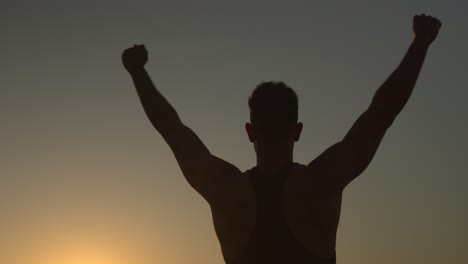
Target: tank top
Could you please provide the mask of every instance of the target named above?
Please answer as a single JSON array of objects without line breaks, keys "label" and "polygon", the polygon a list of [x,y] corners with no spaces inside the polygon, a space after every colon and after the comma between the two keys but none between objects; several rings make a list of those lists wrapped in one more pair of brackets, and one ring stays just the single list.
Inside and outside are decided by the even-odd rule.
[{"label": "tank top", "polygon": [[254,228],[250,238],[247,244],[234,263],[229,264],[309,264],[336,264],[336,253],[332,258],[326,259],[313,255],[295,239],[294,235],[285,222],[282,204],[282,195],[284,184],[290,170],[295,163],[291,162],[277,173],[269,175],[264,175],[255,167],[249,170],[247,174],[255,190],[257,205],[256,220]]}]

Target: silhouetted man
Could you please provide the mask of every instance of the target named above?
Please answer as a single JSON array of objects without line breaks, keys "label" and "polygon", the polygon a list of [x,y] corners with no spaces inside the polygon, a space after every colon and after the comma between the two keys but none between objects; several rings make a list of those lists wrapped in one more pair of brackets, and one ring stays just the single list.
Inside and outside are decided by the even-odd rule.
[{"label": "silhouetted man", "polygon": [[306,166],[293,162],[293,143],[298,141],[302,130],[302,123],[298,121],[298,103],[296,93],[282,82],[265,82],[258,85],[249,99],[250,121],[245,126],[248,137],[256,150],[257,163],[255,167],[243,172],[233,165],[213,155],[192,130],[181,122],[177,113],[161,94],[157,91],[144,67],[148,59],[147,52],[143,45],[137,45],[124,51],[122,57],[124,66],[131,75],[146,114],[151,122],[171,148],[187,181],[210,205],[215,229],[226,263],[231,264],[287,263],[296,264],[336,263],[335,245],[343,190],[350,182],[364,171],[372,159],[386,131],[405,105],[414,87],[429,46],[437,36],[441,23],[438,19],[422,14],[413,18],[414,39],[400,65],[376,92],[369,107],[357,120],[342,140],[327,149]]}]

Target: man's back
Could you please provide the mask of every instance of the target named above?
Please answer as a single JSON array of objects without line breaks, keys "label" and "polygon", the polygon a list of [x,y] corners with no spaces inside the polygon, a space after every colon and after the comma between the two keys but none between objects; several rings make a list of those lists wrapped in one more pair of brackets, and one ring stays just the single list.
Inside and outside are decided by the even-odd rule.
[{"label": "man's back", "polygon": [[[306,175],[308,171],[304,165],[294,163],[286,172],[269,175],[263,175],[253,168],[238,175],[243,179],[237,190],[231,192],[232,198],[215,205],[211,205],[212,215],[216,233],[219,240],[226,263],[238,264],[245,263],[243,260],[255,258],[259,261],[272,263],[271,258],[280,261],[280,256],[291,254],[301,259],[308,259],[309,263],[334,263],[335,251],[336,234],[341,208],[341,193],[331,194],[327,196],[316,196],[317,200],[304,199],[312,195],[303,193],[306,189],[302,187],[304,177],[313,177],[318,175]],[[273,246],[283,244],[278,252]],[[313,188],[307,188],[307,192],[314,192]],[[264,207],[276,208],[265,211]],[[271,232],[268,232],[266,226],[270,226]],[[266,206],[264,200],[270,201]]]}]

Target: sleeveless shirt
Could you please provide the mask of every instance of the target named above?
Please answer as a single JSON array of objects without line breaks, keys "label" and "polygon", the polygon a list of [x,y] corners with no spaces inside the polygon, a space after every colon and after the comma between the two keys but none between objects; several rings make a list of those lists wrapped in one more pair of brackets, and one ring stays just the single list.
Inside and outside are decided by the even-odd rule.
[{"label": "sleeveless shirt", "polygon": [[326,259],[312,255],[295,237],[285,221],[282,204],[282,196],[284,184],[290,170],[295,163],[291,162],[277,173],[269,175],[262,174],[255,166],[249,170],[247,174],[255,191],[257,204],[256,221],[250,238],[247,244],[237,258],[235,262],[229,264],[316,264],[336,264],[336,253],[333,257]]}]

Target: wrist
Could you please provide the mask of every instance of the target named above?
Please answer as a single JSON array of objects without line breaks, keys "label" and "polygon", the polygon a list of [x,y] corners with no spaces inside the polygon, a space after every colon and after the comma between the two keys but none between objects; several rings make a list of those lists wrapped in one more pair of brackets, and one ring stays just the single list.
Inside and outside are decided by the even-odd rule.
[{"label": "wrist", "polygon": [[129,74],[133,76],[133,75],[137,75],[143,72],[145,72],[145,70],[144,66],[140,66],[142,67],[131,68],[133,69],[128,69],[126,70],[130,73]]},{"label": "wrist", "polygon": [[430,44],[428,41],[421,38],[415,37],[413,41],[412,45],[415,46],[420,49],[425,49],[427,50],[429,48]]}]

